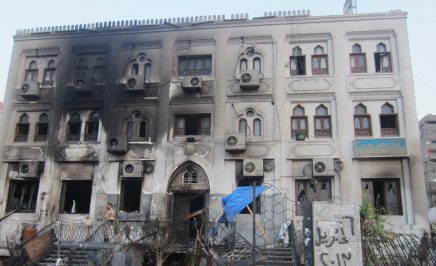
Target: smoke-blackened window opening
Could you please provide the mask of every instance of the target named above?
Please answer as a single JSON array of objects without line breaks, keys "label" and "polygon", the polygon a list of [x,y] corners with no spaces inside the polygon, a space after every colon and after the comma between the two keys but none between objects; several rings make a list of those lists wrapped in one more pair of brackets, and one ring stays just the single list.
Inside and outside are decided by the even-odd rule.
[{"label": "smoke-blackened window opening", "polygon": [[105,84],[106,72],[105,62],[104,58],[101,57],[97,59],[96,64],[93,69],[93,84],[96,85],[101,85]]},{"label": "smoke-blackened window opening", "polygon": [[144,141],[148,140],[149,136],[149,126],[148,121],[145,116],[144,116],[138,111],[134,111],[126,123],[126,135],[129,141]]},{"label": "smoke-blackened window opening", "polygon": [[302,215],[302,206],[304,202],[325,201],[330,201],[332,198],[332,178],[318,178],[314,179],[295,179],[295,185],[296,207],[297,215]]},{"label": "smoke-blackened window opening", "polygon": [[88,214],[90,209],[90,205],[92,192],[92,180],[62,180],[61,202],[59,212],[62,213],[68,213],[75,214],[73,213],[82,214]]},{"label": "smoke-blackened window opening", "polygon": [[24,180],[11,180],[9,185],[8,200],[7,198],[6,212],[13,211],[20,213],[34,213],[36,209],[36,205],[38,197],[39,181],[38,179],[28,179]]},{"label": "smoke-blackened window opening", "polygon": [[302,52],[301,48],[297,46],[298,47],[293,48],[292,52],[292,56],[290,58],[290,75],[294,76],[295,75],[306,75],[306,68],[305,57],[302,53]]},{"label": "smoke-blackened window opening", "polygon": [[28,137],[29,131],[30,126],[29,117],[28,115],[24,113],[19,118],[19,120],[16,126],[16,131],[14,141],[17,142],[26,142]]},{"label": "smoke-blackened window opening", "polygon": [[89,116],[87,123],[86,121],[85,131],[85,135],[84,137],[85,141],[95,141],[98,139],[99,127],[99,117],[97,112],[92,112]]},{"label": "smoke-blackened window opening", "polygon": [[399,178],[392,178],[388,179],[362,179],[361,183],[362,187],[362,201],[369,201],[375,208],[379,214],[388,215],[402,215],[401,192]]},{"label": "smoke-blackened window opening", "polygon": [[183,183],[186,184],[197,184],[198,182],[198,174],[195,170],[191,170],[183,173]]},{"label": "smoke-blackened window opening", "polygon": [[141,197],[142,187],[142,178],[126,178],[121,180],[121,184],[120,205],[120,211],[129,212],[140,212]]},{"label": "smoke-blackened window opening", "polygon": [[37,81],[38,72],[37,63],[35,60],[33,60],[29,63],[28,67],[25,72],[25,76],[24,80],[27,81]]},{"label": "smoke-blackened window opening", "polygon": [[83,82],[87,77],[88,68],[87,63],[85,58],[80,58],[78,61],[78,62],[75,69],[75,73],[74,75],[77,83],[77,79],[81,79]]},{"label": "smoke-blackened window opening", "polygon": [[81,122],[80,114],[76,112],[69,114],[69,118],[67,126],[67,140],[70,141],[78,141],[80,140],[81,128],[82,120]]},{"label": "smoke-blackened window opening", "polygon": [[388,52],[385,44],[380,42],[377,46],[377,51],[374,55],[375,63],[375,69],[377,73],[382,72],[380,73],[392,72],[391,56],[390,52]]},{"label": "smoke-blackened window opening", "polygon": [[44,71],[43,81],[43,85],[53,85],[55,72],[56,70],[55,66],[55,62],[53,59],[48,62],[47,67]]},{"label": "smoke-blackened window opening", "polygon": [[175,120],[175,135],[178,136],[201,135],[210,135],[211,125],[211,120],[210,114],[191,114],[187,115],[176,115]]},{"label": "smoke-blackened window opening", "polygon": [[47,114],[44,113],[40,115],[39,118],[38,122],[36,124],[35,132],[34,141],[44,141],[47,139],[49,123],[49,119]]},{"label": "smoke-blackened window opening", "polygon": [[179,56],[178,58],[179,62],[178,67],[178,75],[181,76],[187,76],[206,75],[210,75],[212,71],[212,55],[189,55],[185,56]]}]

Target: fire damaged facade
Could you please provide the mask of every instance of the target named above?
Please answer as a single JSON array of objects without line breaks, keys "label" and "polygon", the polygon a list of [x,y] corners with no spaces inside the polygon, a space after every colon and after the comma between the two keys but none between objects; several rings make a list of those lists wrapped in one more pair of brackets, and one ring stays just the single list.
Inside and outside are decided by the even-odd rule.
[{"label": "fire damaged facade", "polygon": [[[273,200],[260,200],[236,217],[236,230],[251,243],[252,211],[261,222],[270,221],[273,229],[263,233],[270,243],[275,240],[284,221],[293,220],[296,225],[301,224],[303,214],[302,203],[316,201],[361,203],[367,199],[385,215],[388,227],[395,231],[416,233],[428,228],[425,191],[406,23],[406,13],[399,11],[385,13],[331,16],[311,16],[308,11],[274,13],[251,19],[247,15],[221,16],[112,22],[20,30],[14,37],[14,45],[1,124],[0,195],[0,247],[6,250],[6,236],[26,224],[33,225],[38,229],[56,221],[76,222],[94,229],[100,222],[107,203],[112,203],[120,221],[192,221],[199,212],[204,221],[213,222],[220,218],[221,198],[241,186],[264,185],[275,188],[265,192],[266,197],[277,194],[285,197],[279,217],[266,219],[265,214]],[[188,228],[185,237],[196,237]]]}]

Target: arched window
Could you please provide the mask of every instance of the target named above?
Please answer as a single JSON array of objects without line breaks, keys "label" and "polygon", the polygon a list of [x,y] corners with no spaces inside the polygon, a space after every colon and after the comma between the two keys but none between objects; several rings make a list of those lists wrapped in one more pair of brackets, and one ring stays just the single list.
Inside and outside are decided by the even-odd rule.
[{"label": "arched window", "polygon": [[149,135],[148,122],[146,118],[138,111],[134,111],[131,116],[128,120],[126,124],[126,135],[129,140],[135,141],[143,141],[148,140]]},{"label": "arched window", "polygon": [[139,137],[141,138],[145,138],[147,135],[147,122],[145,121],[141,121],[139,127]]},{"label": "arched window", "polygon": [[17,142],[23,142],[27,141],[28,136],[29,132],[30,123],[29,122],[29,117],[28,115],[24,113],[19,118],[18,122],[16,126],[16,132],[14,141]]},{"label": "arched window", "polygon": [[126,135],[128,138],[132,138],[133,136],[133,128],[134,126],[133,121],[128,121],[126,127]]},{"label": "arched window", "polygon": [[75,112],[71,113],[70,112],[67,128],[67,140],[72,141],[78,141],[80,140],[81,128],[81,118],[79,113]]},{"label": "arched window", "polygon": [[290,75],[305,75],[306,73],[305,61],[305,57],[306,56],[302,55],[302,51],[300,47],[296,46],[298,47],[293,48],[292,52],[292,56],[290,58]]},{"label": "arched window", "polygon": [[37,123],[36,126],[35,132],[34,141],[45,141],[47,137],[48,133],[48,127],[49,119],[47,114],[45,113],[44,113],[40,115]]},{"label": "arched window", "polygon": [[391,104],[387,103],[385,103],[381,108],[380,121],[381,132],[381,136],[397,136],[399,135],[398,122],[397,114],[394,112],[394,108]]},{"label": "arched window", "polygon": [[98,139],[99,125],[99,118],[98,113],[94,111],[90,114],[86,123],[85,132],[85,141],[95,141]]},{"label": "arched window", "polygon": [[144,75],[147,80],[150,81],[152,76],[152,67],[151,63],[147,63],[146,65],[145,63],[144,71]]},{"label": "arched window", "polygon": [[240,71],[244,71],[248,69],[248,61],[245,59],[241,59],[240,62]]},{"label": "arched window", "polygon": [[246,136],[247,132],[247,121],[244,119],[240,119],[239,122],[239,131],[240,133],[244,133]]},{"label": "arched window", "polygon": [[332,136],[331,132],[331,118],[329,114],[328,113],[328,108],[323,105],[319,105],[316,109],[314,120],[315,124],[315,137],[330,137]]},{"label": "arched window", "polygon": [[44,70],[43,83],[48,85],[52,85],[54,80],[55,68],[55,62],[54,60],[50,60],[47,65],[47,68]]},{"label": "arched window", "polygon": [[370,115],[367,114],[367,110],[365,106],[363,104],[359,104],[355,107],[354,114],[354,120],[355,136],[372,136],[371,122]]},{"label": "arched window", "polygon": [[25,73],[25,80],[28,81],[36,81],[37,79],[38,74],[37,63],[35,60],[33,60],[29,63],[28,68]]},{"label": "arched window", "polygon": [[139,65],[135,63],[135,65],[134,63],[131,67],[131,75],[138,75],[139,71]]},{"label": "arched window", "polygon": [[375,69],[377,73],[381,72],[384,73],[388,72],[392,72],[391,59],[390,52],[388,52],[385,44],[384,43],[380,43],[376,46],[377,51],[374,55],[375,63]]},{"label": "arched window", "polygon": [[358,44],[354,44],[352,47],[352,53],[350,53],[350,61],[351,73],[366,73],[367,71],[366,58],[366,54],[362,52],[361,46]]},{"label": "arched window", "polygon": [[307,137],[308,133],[307,122],[307,116],[305,116],[305,111],[303,107],[299,105],[293,109],[293,115],[291,118],[291,135],[292,139],[299,140],[303,140]]},{"label": "arched window", "polygon": [[78,61],[77,66],[75,70],[76,83],[79,79],[81,79],[83,83],[84,82],[87,76],[88,66],[87,68],[87,63],[85,58],[80,58]]},{"label": "arched window", "polygon": [[248,137],[260,137],[263,135],[262,120],[261,116],[254,110],[253,109],[249,109],[245,111],[245,113],[239,116],[238,125],[239,131],[240,133],[244,133]]},{"label": "arched window", "polygon": [[256,57],[256,58],[253,59],[253,69],[259,72],[260,73],[262,72],[261,65],[261,59]]},{"label": "arched window", "polygon": [[254,136],[261,136],[262,134],[262,129],[261,120],[259,118],[255,118],[257,119],[254,119],[253,124],[254,132]]},{"label": "arched window", "polygon": [[105,62],[104,58],[101,57],[97,59],[96,64],[94,67],[93,72],[93,84],[96,85],[104,85],[105,83]]},{"label": "arched window", "polygon": [[312,55],[312,74],[315,75],[327,75],[328,73],[328,67],[327,56],[324,52],[324,48],[319,45],[314,48],[314,55]]}]

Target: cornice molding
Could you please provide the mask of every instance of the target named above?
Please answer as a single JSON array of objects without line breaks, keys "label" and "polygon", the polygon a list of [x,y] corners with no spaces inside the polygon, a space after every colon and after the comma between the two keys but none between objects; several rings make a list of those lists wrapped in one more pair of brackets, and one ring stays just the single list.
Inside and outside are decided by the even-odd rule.
[{"label": "cornice molding", "polygon": [[370,99],[379,98],[400,98],[403,96],[402,95],[401,91],[395,90],[391,90],[389,91],[374,91],[354,92],[349,92],[349,97],[352,99],[363,99],[372,98]]},{"label": "cornice molding", "polygon": [[162,45],[161,41],[151,41],[149,42],[128,43],[123,43],[121,50],[125,50],[123,51],[129,50],[127,51],[134,50],[155,49],[162,49]]},{"label": "cornice molding", "polygon": [[139,100],[137,99],[121,98],[114,103],[114,107],[118,107],[135,106],[153,106],[158,105],[159,101],[158,97],[146,97],[148,98],[143,98]]},{"label": "cornice molding", "polygon": [[171,99],[170,104],[171,105],[179,105],[198,104],[214,104],[215,102],[213,97],[192,97],[188,98],[175,98]]},{"label": "cornice molding", "polygon": [[228,43],[228,45],[233,45],[252,44],[273,44],[273,38],[269,35],[265,35],[263,36],[249,36],[233,37],[229,38]]},{"label": "cornice molding", "polygon": [[329,33],[311,33],[307,34],[290,34],[286,35],[285,40],[285,42],[294,43],[316,42],[332,40],[332,35]]},{"label": "cornice molding", "polygon": [[265,95],[239,95],[229,96],[228,95],[226,103],[248,102],[273,102],[274,100],[273,96],[269,94]]},{"label": "cornice molding", "polygon": [[74,46],[73,48],[73,52],[77,55],[96,54],[103,53],[107,53],[109,50],[109,46],[105,45],[90,45],[88,46]]},{"label": "cornice molding", "polygon": [[214,39],[193,39],[191,40],[176,40],[175,43],[175,47],[178,48],[185,47],[204,46],[212,46],[216,45],[216,43]]},{"label": "cornice molding", "polygon": [[395,37],[396,35],[394,31],[392,30],[376,30],[374,31],[362,31],[350,32],[346,32],[345,37],[346,38],[350,40],[363,40],[382,39],[387,39],[391,37]]},{"label": "cornice molding", "polygon": [[51,48],[30,49],[26,49],[22,51],[22,55],[28,57],[39,57],[56,56],[60,54],[60,48],[58,47],[53,47]]},{"label": "cornice molding", "polygon": [[52,109],[53,107],[52,103],[50,102],[40,102],[36,103],[15,103],[12,105],[12,109],[16,111],[48,111]]},{"label": "cornice molding", "polygon": [[326,101],[330,101],[336,99],[335,94],[336,93],[300,93],[296,94],[288,94],[286,99],[290,102],[313,102]]}]

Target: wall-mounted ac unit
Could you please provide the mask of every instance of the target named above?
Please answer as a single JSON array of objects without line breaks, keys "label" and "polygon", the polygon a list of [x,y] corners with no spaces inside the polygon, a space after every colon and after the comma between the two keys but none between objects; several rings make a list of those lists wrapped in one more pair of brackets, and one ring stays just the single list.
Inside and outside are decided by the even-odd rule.
[{"label": "wall-mounted ac unit", "polygon": [[334,162],[333,158],[315,158],[314,157],[312,167],[313,165],[313,176],[334,176]]},{"label": "wall-mounted ac unit", "polygon": [[137,161],[124,161],[122,165],[123,169],[122,170],[122,176],[125,177],[133,177],[142,178],[143,176],[143,165],[142,161],[135,160]]},{"label": "wall-mounted ac unit", "polygon": [[38,82],[35,80],[31,80],[33,81],[23,81],[20,90],[20,95],[25,98],[29,98],[31,99],[35,98],[39,98],[40,94],[40,90]]},{"label": "wall-mounted ac unit", "polygon": [[225,145],[226,151],[244,151],[246,148],[246,138],[245,133],[226,133],[225,138]]},{"label": "wall-mounted ac unit", "polygon": [[259,88],[260,75],[258,71],[254,70],[245,70],[247,71],[242,71],[240,77],[240,86],[241,90],[254,90]]},{"label": "wall-mounted ac unit", "polygon": [[145,85],[145,80],[143,75],[127,75],[126,79],[126,83],[125,85],[126,91],[135,92],[137,92],[144,91]]},{"label": "wall-mounted ac unit", "polygon": [[126,153],[128,149],[127,138],[126,136],[114,136],[108,138],[107,147],[107,151],[111,153]]},{"label": "wall-mounted ac unit", "polygon": [[19,163],[19,177],[22,178],[35,178],[40,177],[41,171],[41,166],[40,162],[30,161],[24,161]]},{"label": "wall-mounted ac unit", "polygon": [[183,78],[183,82],[182,85],[184,91],[188,93],[200,93],[201,91],[202,84],[202,80],[201,76],[187,76]]},{"label": "wall-mounted ac unit", "polygon": [[244,159],[243,162],[243,176],[263,176],[264,174],[263,163],[263,159]]}]

